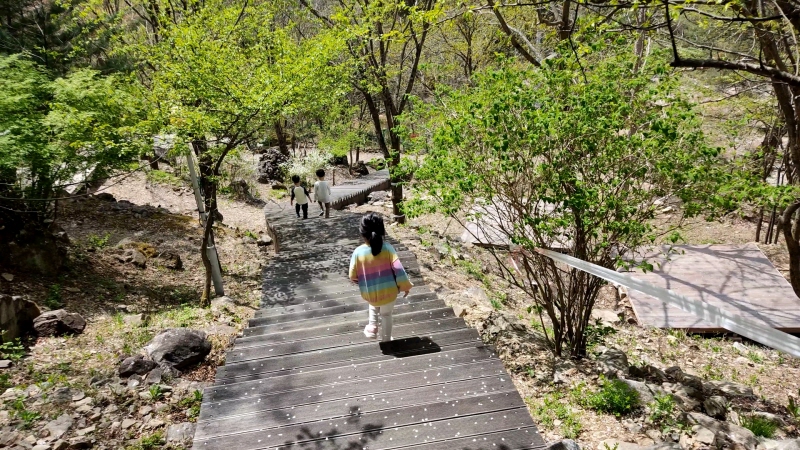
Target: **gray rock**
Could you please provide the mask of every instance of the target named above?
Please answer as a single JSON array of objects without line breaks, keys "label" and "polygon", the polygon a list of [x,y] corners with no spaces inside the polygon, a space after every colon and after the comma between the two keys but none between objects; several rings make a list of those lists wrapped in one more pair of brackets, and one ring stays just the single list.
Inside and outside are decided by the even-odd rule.
[{"label": "gray rock", "polygon": [[670,394],[661,387],[637,381],[626,379],[620,379],[638,393],[641,404],[647,404],[655,401],[656,396],[661,396],[668,395]]},{"label": "gray rock", "polygon": [[148,373],[144,381],[149,384],[157,384],[161,382],[163,373],[163,369],[157,367]]},{"label": "gray rock", "polygon": [[[167,429],[166,436],[166,441],[169,443],[181,443],[191,441],[195,435],[196,423],[185,422],[183,423],[170,425]],[[565,450],[580,450],[576,444],[576,448],[562,449]]]},{"label": "gray rock", "polygon": [[557,384],[560,383],[567,383],[570,375],[576,371],[576,366],[574,362],[568,359],[556,359],[554,366],[554,375],[553,382]]},{"label": "gray rock", "polygon": [[126,378],[132,375],[144,375],[156,368],[158,364],[156,362],[146,359],[141,355],[138,355],[126,358],[120,365],[118,369],[118,373],[121,378]]},{"label": "gray rock", "polygon": [[273,241],[271,237],[267,235],[261,235],[258,241],[257,240],[257,245],[263,247],[267,246],[272,245]]},{"label": "gray rock", "polygon": [[49,398],[53,403],[58,404],[64,404],[72,402],[73,395],[76,393],[71,389],[66,387],[62,387],[55,390],[50,394]]},{"label": "gray rock", "polygon": [[134,314],[124,315],[123,320],[124,324],[130,327],[140,327],[144,325],[147,319],[146,315],[142,313]]},{"label": "gray rock", "polygon": [[69,448],[69,444],[65,441],[61,440],[58,440],[52,443],[52,450],[66,450]]},{"label": "gray rock", "polygon": [[718,421],[701,413],[691,412],[686,414],[686,420],[689,425],[699,425],[709,430],[715,434],[724,436],[725,440],[733,444],[737,444],[743,446],[748,450],[755,450],[758,444],[758,441],[755,436],[750,430],[725,422]]},{"label": "gray rock", "polygon": [[683,376],[683,372],[681,368],[677,366],[671,366],[664,371],[669,378],[674,381],[679,382],[682,380]]},{"label": "gray rock", "polygon": [[73,438],[69,439],[69,450],[75,450],[88,449],[92,448],[93,444],[91,439],[86,436],[78,436]]},{"label": "gray rock", "polygon": [[726,416],[728,402],[724,397],[720,396],[712,396],[703,401],[703,406],[704,410],[708,416],[719,419],[724,420]]},{"label": "gray rock", "polygon": [[159,259],[162,263],[164,267],[173,270],[183,270],[183,263],[181,258],[179,254],[171,252],[164,252],[159,255]]},{"label": "gray rock", "polygon": [[46,444],[38,444],[34,446],[33,446],[31,450],[49,450],[51,449],[50,445]]},{"label": "gray rock", "polygon": [[591,315],[592,321],[599,321],[603,325],[608,326],[612,326],[620,322],[619,314],[613,310],[596,308],[592,310]]},{"label": "gray rock", "polygon": [[4,280],[8,282],[12,282],[14,278],[14,275],[9,273],[4,273],[0,274]]},{"label": "gray rock", "polygon": [[127,388],[130,390],[134,390],[138,388],[142,383],[143,381],[142,377],[141,377],[137,375],[131,375],[128,380],[127,383]]},{"label": "gray rock", "polygon": [[[800,450],[800,439],[789,439],[785,440],[779,440],[775,441],[774,450]],[[767,440],[758,439],[762,442],[762,445],[766,443],[763,442]],[[765,447],[769,448],[766,444]]]},{"label": "gray rock", "polygon": [[147,258],[143,253],[138,250],[131,250],[131,261],[134,266],[141,268],[146,268]]},{"label": "gray rock", "polygon": [[740,353],[746,355],[749,351],[749,349],[743,344],[739,342],[734,342],[733,347],[736,350]]},{"label": "gray rock", "polygon": [[574,441],[570,439],[564,439],[557,441],[553,442],[547,445],[546,450],[581,450],[579,445]]},{"label": "gray rock", "polygon": [[625,378],[629,373],[629,366],[627,356],[623,351],[614,348],[610,348],[597,357],[597,360],[599,372],[609,377],[616,377],[620,375]]},{"label": "gray rock", "polygon": [[132,419],[123,419],[122,424],[121,422],[121,427],[123,430],[131,427],[137,423],[137,421]]},{"label": "gray rock", "polygon": [[641,450],[681,450],[681,446],[678,443],[673,442],[669,443],[661,443],[646,447]]},{"label": "gray rock", "polygon": [[59,310],[49,311],[42,314],[33,320],[33,327],[40,336],[58,336],[66,334],[79,334],[83,332],[86,326],[86,323],[82,316],[76,313],[70,313],[60,308]]},{"label": "gray rock", "polygon": [[736,383],[725,381],[711,381],[706,383],[705,388],[715,395],[722,395],[728,397],[754,397],[754,392],[752,387]]},{"label": "gray rock", "polygon": [[4,330],[3,339],[8,340],[15,339],[33,331],[33,322],[35,318],[41,314],[39,307],[33,302],[21,298],[23,297],[0,294],[0,330]]},{"label": "gray rock", "polygon": [[714,432],[704,427],[700,427],[699,429],[695,430],[693,438],[694,438],[694,441],[708,446],[713,447],[716,439],[716,436]]},{"label": "gray rock", "polygon": [[11,367],[12,363],[10,360],[0,360],[0,369],[6,369]]},{"label": "gray rock", "polygon": [[701,400],[704,398],[704,386],[703,381],[701,378],[691,374],[683,373],[682,377],[680,381],[688,395],[696,399]]},{"label": "gray rock", "polygon": [[649,379],[661,383],[667,380],[668,378],[667,374],[662,370],[654,366],[650,365],[646,365],[640,366],[633,365],[629,367],[629,374],[633,377],[645,379]]},{"label": "gray rock", "polygon": [[49,422],[45,425],[45,429],[49,430],[50,436],[54,439],[58,439],[62,437],[72,426],[74,424],[72,417],[68,414],[65,413],[60,416],[54,420]]},{"label": "gray rock", "polygon": [[158,334],[145,348],[150,357],[160,365],[180,370],[187,368],[204,360],[211,350],[211,344],[207,339],[206,333],[201,331],[182,328],[178,329],[167,329]]},{"label": "gray rock", "polygon": [[226,313],[230,313],[235,314],[237,311],[236,306],[236,302],[231,298],[227,296],[223,296],[213,299],[211,302],[211,310],[214,316],[218,317]]}]

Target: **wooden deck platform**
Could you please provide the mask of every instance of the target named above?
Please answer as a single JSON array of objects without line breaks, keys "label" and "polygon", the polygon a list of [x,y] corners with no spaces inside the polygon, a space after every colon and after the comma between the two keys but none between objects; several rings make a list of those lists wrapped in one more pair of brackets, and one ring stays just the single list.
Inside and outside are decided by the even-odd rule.
[{"label": "wooden deck platform", "polygon": [[[780,274],[756,245],[751,243],[744,245],[716,245],[676,246],[677,252],[665,258],[662,251],[649,253],[648,259],[654,266],[654,272],[632,274],[637,278],[686,296],[706,302],[723,309],[783,331],[793,333],[800,332],[800,301],[785,278]],[[703,321],[691,314],[666,304],[653,297],[632,290],[629,295],[635,313],[640,324],[661,328],[675,328],[695,332],[725,332],[721,328]]]},{"label": "wooden deck platform", "polygon": [[493,350],[483,344],[475,330],[469,327],[423,283],[415,257],[404,246],[394,243],[415,285],[409,298],[399,299],[395,310],[394,341],[384,344],[365,338],[362,332],[367,320],[367,305],[346,278],[351,251],[361,242],[357,232],[359,216],[338,211],[333,218],[283,221],[279,233],[285,237],[280,252],[264,270],[263,305],[227,356],[225,366],[219,368],[215,385],[206,389],[194,441],[193,449],[368,450],[410,449],[429,450],[517,450],[542,448],[544,444],[520,395]]}]

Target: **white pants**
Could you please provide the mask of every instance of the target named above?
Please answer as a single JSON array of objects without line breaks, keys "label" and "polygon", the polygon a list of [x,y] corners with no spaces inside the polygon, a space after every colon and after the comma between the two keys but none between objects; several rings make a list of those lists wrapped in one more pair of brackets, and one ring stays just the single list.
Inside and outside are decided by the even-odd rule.
[{"label": "white pants", "polygon": [[395,305],[395,300],[390,303],[379,307],[369,305],[369,318],[368,323],[377,327],[378,325],[378,316],[380,316],[380,323],[381,341],[384,342],[391,341],[391,335],[393,324],[392,312]]}]

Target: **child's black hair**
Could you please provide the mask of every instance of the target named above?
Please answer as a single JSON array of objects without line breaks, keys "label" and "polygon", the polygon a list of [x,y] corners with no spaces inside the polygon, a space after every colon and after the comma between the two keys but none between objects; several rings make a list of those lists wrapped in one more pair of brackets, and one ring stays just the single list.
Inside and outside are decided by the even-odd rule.
[{"label": "child's black hair", "polygon": [[382,251],[385,232],[385,225],[382,217],[376,213],[372,212],[363,216],[360,224],[359,231],[362,236],[369,241],[369,243],[373,256],[377,256]]},{"label": "child's black hair", "polygon": [[299,183],[300,181],[300,177],[297,175],[293,175],[291,178],[292,182],[295,183]]},{"label": "child's black hair", "polygon": [[318,169],[316,172],[316,176],[320,178],[324,177],[325,176],[325,172],[324,169]]}]

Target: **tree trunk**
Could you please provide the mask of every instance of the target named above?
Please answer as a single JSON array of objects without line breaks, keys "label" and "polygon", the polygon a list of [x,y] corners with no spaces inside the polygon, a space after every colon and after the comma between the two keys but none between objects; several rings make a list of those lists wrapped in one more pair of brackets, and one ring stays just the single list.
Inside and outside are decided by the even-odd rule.
[{"label": "tree trunk", "polygon": [[275,131],[279,149],[282,154],[288,157],[289,155],[288,143],[286,138],[285,131],[281,123],[281,119],[277,119],[274,124]]},{"label": "tree trunk", "polygon": [[210,241],[212,228],[214,221],[214,216],[210,210],[208,216],[204,229],[203,239],[200,251],[201,253],[201,257],[205,270],[205,280],[200,302],[200,307],[205,307],[210,306],[212,274],[212,265],[207,252],[208,245]]},{"label": "tree trunk", "polygon": [[791,220],[794,215],[800,208],[800,200],[796,200],[795,202],[786,208],[781,217],[781,224],[783,229],[783,233],[789,253],[790,260],[789,264],[790,282],[796,295],[800,298],[800,244],[797,240],[798,236],[794,235],[793,231],[798,228],[792,226]]}]

